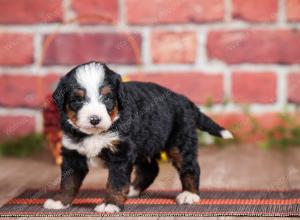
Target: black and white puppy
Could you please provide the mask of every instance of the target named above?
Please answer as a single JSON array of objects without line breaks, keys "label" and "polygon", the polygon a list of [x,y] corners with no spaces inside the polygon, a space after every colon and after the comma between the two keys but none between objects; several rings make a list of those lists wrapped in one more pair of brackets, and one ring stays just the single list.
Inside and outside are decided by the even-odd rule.
[{"label": "black and white puppy", "polygon": [[[44,203],[44,207],[48,209],[63,209],[69,206],[75,197],[88,171],[88,160],[97,157],[101,158],[105,163],[108,169],[107,194],[103,203],[96,206],[95,211],[100,212],[117,212],[121,210],[127,197],[137,196],[149,187],[157,175],[159,170],[157,160],[160,156],[160,151],[166,151],[173,164],[177,170],[182,184],[182,191],[176,198],[177,204],[191,204],[200,200],[198,193],[200,170],[197,160],[197,151],[198,143],[196,129],[198,128],[213,135],[225,138],[232,138],[232,134],[218,125],[205,115],[199,111],[195,104],[185,97],[153,83],[129,82],[121,82],[120,75],[111,70],[104,64],[97,62],[90,62],[76,67],[62,78],[53,96],[61,117],[61,127],[63,132],[62,149],[63,162],[61,166],[61,188],[59,193]],[[130,184],[130,175],[135,165],[135,179]]]}]

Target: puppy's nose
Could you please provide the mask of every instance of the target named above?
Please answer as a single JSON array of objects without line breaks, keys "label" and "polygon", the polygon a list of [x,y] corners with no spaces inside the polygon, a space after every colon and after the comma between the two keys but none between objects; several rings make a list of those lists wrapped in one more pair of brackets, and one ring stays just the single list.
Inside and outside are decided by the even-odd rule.
[{"label": "puppy's nose", "polygon": [[89,117],[90,121],[91,124],[95,126],[96,124],[97,126],[100,122],[101,121],[99,117],[95,115],[93,115]]}]

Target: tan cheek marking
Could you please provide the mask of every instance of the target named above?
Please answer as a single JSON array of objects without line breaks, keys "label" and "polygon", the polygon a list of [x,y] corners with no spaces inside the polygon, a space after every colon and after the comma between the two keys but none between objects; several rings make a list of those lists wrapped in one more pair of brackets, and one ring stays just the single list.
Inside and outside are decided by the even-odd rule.
[{"label": "tan cheek marking", "polygon": [[75,124],[77,123],[77,116],[76,112],[72,111],[69,106],[68,104],[66,107],[66,113],[68,118]]},{"label": "tan cheek marking", "polygon": [[113,122],[118,115],[118,111],[119,113],[118,108],[118,106],[116,105],[112,111],[111,110],[110,114],[111,119]]},{"label": "tan cheek marking", "polygon": [[104,86],[101,90],[101,94],[104,95],[106,95],[110,93],[111,92],[111,88],[108,86]]}]

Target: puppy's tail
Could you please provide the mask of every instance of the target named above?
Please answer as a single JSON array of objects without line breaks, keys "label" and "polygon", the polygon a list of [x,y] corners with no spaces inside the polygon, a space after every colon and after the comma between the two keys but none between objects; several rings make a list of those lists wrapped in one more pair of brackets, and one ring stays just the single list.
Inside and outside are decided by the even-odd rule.
[{"label": "puppy's tail", "polygon": [[231,132],[220,126],[210,118],[199,110],[195,105],[194,107],[195,113],[197,126],[199,129],[207,132],[212,135],[224,138],[225,139],[232,139],[234,138]]}]

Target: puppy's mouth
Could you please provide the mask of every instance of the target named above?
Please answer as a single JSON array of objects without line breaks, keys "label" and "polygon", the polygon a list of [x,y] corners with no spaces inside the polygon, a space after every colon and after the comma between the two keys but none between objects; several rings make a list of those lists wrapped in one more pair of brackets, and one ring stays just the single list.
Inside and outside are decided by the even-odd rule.
[{"label": "puppy's mouth", "polygon": [[88,134],[97,134],[102,133],[106,131],[107,130],[100,127],[97,127],[93,126],[95,127],[80,128],[78,129],[81,131]]},{"label": "puppy's mouth", "polygon": [[84,126],[86,127],[79,126],[71,120],[69,118],[68,122],[75,128],[84,133],[89,134],[97,134],[105,132],[107,129],[104,128],[98,125]]}]

